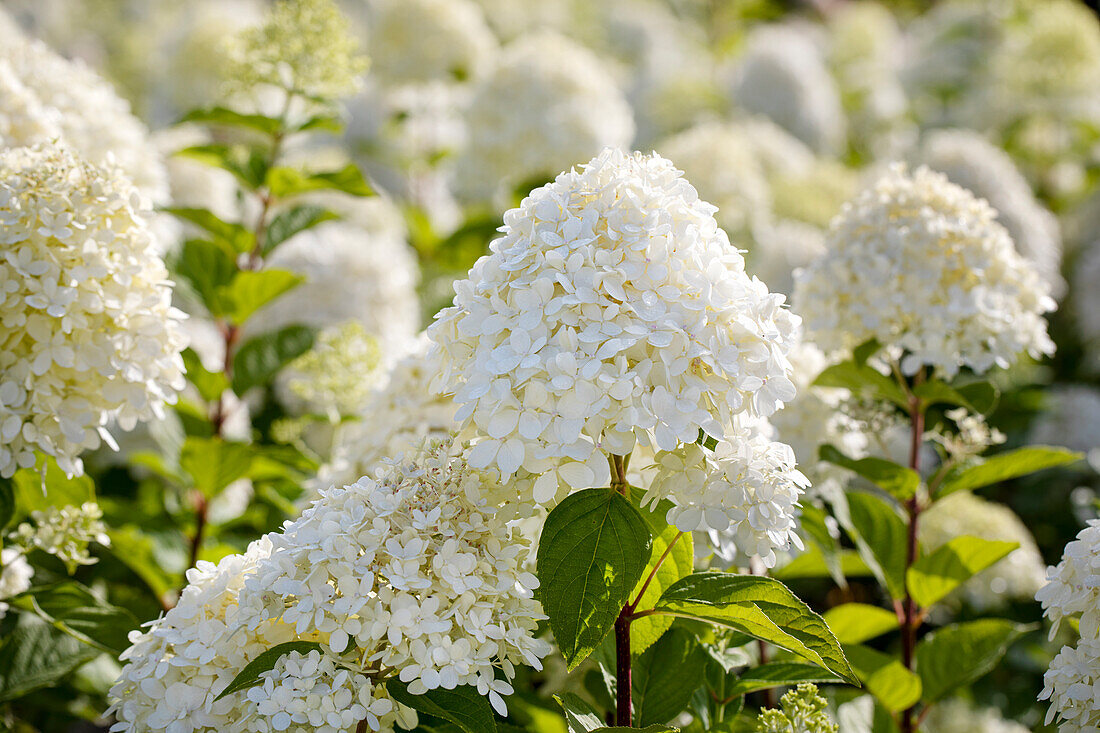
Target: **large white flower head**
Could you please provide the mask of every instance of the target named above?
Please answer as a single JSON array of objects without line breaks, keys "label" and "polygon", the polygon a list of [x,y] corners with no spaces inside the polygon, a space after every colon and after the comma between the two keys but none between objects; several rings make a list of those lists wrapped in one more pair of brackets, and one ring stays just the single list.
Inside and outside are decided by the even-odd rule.
[{"label": "large white flower head", "polygon": [[635,130],[630,107],[603,62],[589,50],[555,33],[541,32],[517,39],[504,49],[495,68],[478,84],[468,110],[469,144],[457,168],[462,173],[457,183],[461,192],[472,198],[488,198],[502,187],[509,189],[539,177],[546,180],[572,163],[590,158],[605,147],[625,147],[631,143]]},{"label": "large white flower head", "polygon": [[471,0],[372,0],[369,7],[370,51],[372,58],[372,73],[393,84],[430,82],[437,80],[459,82],[480,77],[491,65],[498,46],[496,39],[486,22],[482,9]]},{"label": "large white flower head", "polygon": [[924,140],[919,156],[922,163],[944,174],[954,183],[985,199],[997,212],[997,219],[1008,231],[1020,254],[1032,262],[1045,280],[1056,293],[1064,287],[1061,277],[1062,241],[1058,220],[1036,198],[1030,185],[1005,151],[992,144],[981,134],[971,130],[954,129],[931,132]]},{"label": "large white flower head", "polygon": [[1075,539],[1066,545],[1062,558],[1058,565],[1048,569],[1047,582],[1036,594],[1036,599],[1043,605],[1044,615],[1052,621],[1051,639],[1057,631],[1062,621],[1065,617],[1080,616],[1080,635],[1086,639],[1100,639],[1100,520],[1091,520]]},{"label": "large white flower head", "polygon": [[747,41],[747,47],[739,63],[731,94],[734,104],[750,113],[766,116],[817,151],[836,153],[842,151],[846,137],[846,123],[837,86],[826,66],[823,53],[807,29],[791,25],[769,25],[754,30]]},{"label": "large white flower head", "polygon": [[501,483],[495,472],[470,468],[462,444],[445,440],[395,460],[372,477],[364,477],[350,486],[330,488],[296,521],[287,525],[282,533],[269,535],[274,548],[244,590],[255,625],[278,619],[303,633],[314,629],[325,636],[324,647],[332,653],[356,659],[361,670],[373,674],[397,674],[413,694],[474,684],[502,713],[516,663],[539,667],[550,646],[534,636],[537,621],[545,618],[532,594],[539,582],[527,569],[531,545],[512,522],[531,514],[534,506],[517,501],[514,489]]},{"label": "large white flower head", "polygon": [[1008,600],[1032,598],[1045,581],[1045,565],[1034,539],[1021,519],[1006,506],[982,498],[968,491],[959,491],[935,503],[920,517],[919,538],[923,547],[930,552],[959,536],[968,535],[988,540],[1017,542],[1020,546],[994,565],[963,584],[959,592],[973,608],[983,610],[1004,605]]},{"label": "large white flower head", "polygon": [[940,701],[930,708],[927,718],[922,724],[923,729],[936,733],[1030,733],[1026,726],[1005,718],[998,709],[990,707],[979,707],[961,698],[952,698]]},{"label": "large white flower head", "polygon": [[0,475],[8,477],[18,468],[35,465],[35,450],[55,457],[60,467],[69,474],[82,471],[80,453],[110,439],[105,427],[112,418],[126,431],[139,422],[164,415],[164,403],[173,403],[184,382],[181,354],[185,340],[179,325],[185,316],[170,305],[172,290],[164,263],[154,252],[154,239],[148,225],[149,209],[132,185],[117,170],[95,167],[62,147],[42,146],[0,151],[0,376]]},{"label": "large white flower head", "polygon": [[505,213],[503,234],[455,287],[454,307],[443,310],[428,331],[443,357],[441,384],[461,406],[456,418],[485,437],[470,454],[473,466],[496,466],[506,478],[522,470],[539,476],[533,495],[542,504],[572,489],[606,485],[610,474],[605,453],[625,455],[639,442],[666,451],[696,440],[701,429],[718,439],[726,438],[741,415],[768,415],[794,394],[787,355],[798,321],[763,283],[745,274],[743,259],[714,220],[714,207],[702,201],[671,162],[659,156],[606,150],[579,170],[569,171],[525,198],[520,207]]},{"label": "large white flower head", "polygon": [[891,358],[902,358],[902,370],[912,375],[926,364],[950,378],[964,365],[978,372],[1011,364],[1023,350],[1035,357],[1054,352],[1043,315],[1056,307],[1036,270],[1017,253],[1005,228],[995,221],[996,213],[988,203],[923,166],[910,174],[903,164],[895,164],[874,184],[845,205],[830,227],[827,253],[796,275],[795,306],[805,316],[808,335],[827,352],[844,352],[873,337],[887,347]]},{"label": "large white flower head", "polygon": [[1050,700],[1050,705],[1045,721],[1048,725],[1057,720],[1059,733],[1093,733],[1100,728],[1100,639],[1081,639],[1076,646],[1064,646],[1053,660],[1044,676],[1044,688],[1039,696],[1039,700]]},{"label": "large white flower head", "polygon": [[17,547],[5,547],[0,552],[0,620],[6,615],[9,605],[3,601],[29,589],[35,571],[26,560],[23,550]]},{"label": "large white flower head", "polygon": [[144,194],[158,202],[167,201],[167,179],[162,157],[151,142],[145,125],[132,114],[128,103],[117,94],[110,84],[81,62],[67,60],[39,41],[27,38],[17,31],[13,23],[4,22],[0,29],[0,147],[21,147],[44,143],[61,142],[93,164],[120,168]]}]

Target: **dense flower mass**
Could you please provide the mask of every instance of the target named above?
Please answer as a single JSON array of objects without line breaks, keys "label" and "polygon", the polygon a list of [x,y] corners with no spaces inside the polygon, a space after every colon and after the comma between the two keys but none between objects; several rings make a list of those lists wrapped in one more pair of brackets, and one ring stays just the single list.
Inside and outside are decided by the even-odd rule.
[{"label": "dense flower mass", "polygon": [[0,298],[0,475],[8,477],[18,468],[34,466],[36,450],[55,457],[66,473],[81,472],[80,453],[111,439],[105,428],[111,418],[124,430],[162,413],[184,384],[180,322],[185,316],[171,306],[171,285],[165,265],[156,255],[147,219],[149,211],[132,185],[117,170],[95,167],[64,148],[41,146],[0,151]]},{"label": "dense flower mass", "polygon": [[1092,638],[1082,640],[1074,647],[1066,645],[1052,661],[1044,677],[1044,688],[1038,699],[1051,701],[1046,719],[1047,724],[1057,720],[1060,733],[1092,733],[1100,727],[1100,639]]},{"label": "dense flower mass", "polygon": [[70,505],[31,512],[30,521],[21,523],[12,534],[10,539],[28,551],[37,549],[55,556],[67,565],[70,573],[74,572],[77,566],[93,564],[97,561],[89,553],[89,545],[94,542],[106,546],[110,544],[107,528],[102,519],[102,511],[96,502],[86,502],[80,506]]},{"label": "dense flower mass", "polygon": [[497,42],[487,24],[482,10],[471,0],[373,0],[370,4],[371,13],[369,19],[372,71],[388,83],[421,83],[439,80],[460,82],[481,76],[492,63],[497,49]]},{"label": "dense flower mass", "polygon": [[505,217],[504,234],[455,287],[454,306],[443,311],[428,333],[441,349],[443,391],[454,391],[460,407],[456,418],[486,437],[470,453],[473,466],[496,466],[506,478],[521,470],[540,476],[534,487],[535,501],[550,502],[563,489],[606,485],[610,477],[605,453],[625,455],[638,443],[669,451],[697,439],[701,429],[718,439],[729,436],[741,415],[768,415],[794,395],[787,356],[798,321],[763,283],[745,274],[743,259],[714,220],[714,207],[699,200],[696,190],[661,156],[606,150],[582,168],[559,175],[553,183],[536,190]]},{"label": "dense flower mass", "polygon": [[540,177],[544,181],[573,163],[590,158],[606,146],[621,147],[629,146],[635,130],[631,110],[608,70],[594,53],[562,36],[546,31],[517,39],[504,49],[496,66],[475,89],[468,117],[470,142],[458,168],[463,174],[456,184],[472,198],[487,198],[504,184],[508,189]]},{"label": "dense flower mass", "polygon": [[1022,350],[1036,357],[1054,352],[1043,315],[1056,307],[1036,270],[1018,255],[1006,230],[995,221],[996,212],[984,201],[925,167],[911,174],[899,163],[845,206],[830,228],[827,252],[797,276],[795,303],[816,343],[829,351],[842,352],[875,337],[910,375],[926,364],[951,377],[964,365],[982,373],[993,366],[1008,366]]}]

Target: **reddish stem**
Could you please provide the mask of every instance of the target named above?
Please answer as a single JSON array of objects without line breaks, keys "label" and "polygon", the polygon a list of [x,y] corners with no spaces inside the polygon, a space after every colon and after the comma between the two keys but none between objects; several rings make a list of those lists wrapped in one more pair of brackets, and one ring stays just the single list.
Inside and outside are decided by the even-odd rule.
[{"label": "reddish stem", "polygon": [[[922,618],[916,603],[907,589],[902,606],[903,616],[902,631],[902,660],[905,668],[912,671],[914,667],[914,655],[917,634]],[[924,428],[924,412],[919,398],[912,394],[909,399],[911,432],[909,466],[913,470],[919,472],[921,447]],[[921,507],[919,496],[915,495],[904,503],[908,520],[906,558],[906,573],[918,558],[918,526]],[[902,733],[914,733],[917,729],[914,706],[902,712],[900,724]]]},{"label": "reddish stem", "polygon": [[616,657],[616,726],[632,727],[632,694],[630,631],[631,616],[628,607],[622,610],[615,623]]}]

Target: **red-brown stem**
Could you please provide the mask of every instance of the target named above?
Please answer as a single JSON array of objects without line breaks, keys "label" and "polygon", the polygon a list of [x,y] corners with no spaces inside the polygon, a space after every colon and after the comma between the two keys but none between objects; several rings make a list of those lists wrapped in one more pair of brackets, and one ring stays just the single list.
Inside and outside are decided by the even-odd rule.
[{"label": "red-brown stem", "polygon": [[616,659],[616,726],[631,727],[632,723],[632,692],[630,630],[631,615],[627,606],[621,612],[615,623]]},{"label": "red-brown stem", "polygon": [[[921,614],[907,587],[902,607],[903,614],[902,633],[902,661],[906,669],[913,670],[917,631],[921,623]],[[924,429],[924,413],[920,399],[914,395],[909,396],[909,411],[911,432],[909,466],[912,470],[919,472],[921,447]],[[906,573],[918,558],[918,525],[921,508],[919,495],[915,493],[905,504],[908,521],[906,557]],[[900,726],[902,733],[914,733],[917,729],[915,718],[915,705],[902,712]]]}]

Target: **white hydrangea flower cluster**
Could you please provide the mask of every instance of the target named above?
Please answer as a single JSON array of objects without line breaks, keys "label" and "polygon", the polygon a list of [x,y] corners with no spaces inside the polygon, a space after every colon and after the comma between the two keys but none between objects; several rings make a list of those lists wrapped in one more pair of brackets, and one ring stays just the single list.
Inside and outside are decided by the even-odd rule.
[{"label": "white hydrangea flower cluster", "polygon": [[132,114],[128,103],[117,94],[111,85],[80,61],[68,61],[41,42],[23,36],[0,8],[0,33],[4,34],[0,47],[0,147],[11,148],[61,142],[95,165],[120,168],[141,192],[159,203],[167,200],[167,177],[162,157],[151,142],[146,126]]},{"label": "white hydrangea flower cluster", "polygon": [[604,147],[626,147],[636,133],[631,109],[603,62],[588,49],[556,33],[540,32],[517,39],[503,50],[497,64],[476,86],[469,106],[468,125],[470,137],[467,148],[456,167],[462,176],[456,181],[460,194],[472,199],[488,199],[503,187],[509,190],[541,176],[547,180],[556,172],[596,154]]},{"label": "white hydrangea flower cluster", "polygon": [[341,417],[359,414],[380,379],[382,352],[377,342],[358,321],[350,321],[345,324],[327,329],[320,334],[312,349],[296,359],[277,375],[276,387],[284,404],[300,403],[303,409],[328,416],[333,421],[339,421]]},{"label": "white hydrangea flower cluster", "polygon": [[80,506],[70,505],[31,512],[30,522],[22,522],[8,538],[28,551],[37,549],[53,555],[66,564],[71,574],[78,566],[93,564],[98,561],[89,554],[89,546],[92,542],[109,547],[110,541],[101,509],[96,502],[86,502]]},{"label": "white hydrangea flower cluster", "polygon": [[38,146],[0,151],[0,312],[0,476],[10,477],[17,468],[34,466],[36,450],[55,457],[60,467],[69,474],[82,472],[80,453],[112,440],[105,427],[112,418],[125,431],[139,422],[164,415],[164,403],[173,403],[185,383],[181,354],[185,340],[179,325],[185,316],[170,305],[172,289],[164,263],[156,255],[147,221],[149,210],[135,189],[117,170],[97,168],[62,147]]},{"label": "white hydrangea flower cluster", "polygon": [[642,500],[642,504],[668,499],[675,505],[668,513],[668,521],[684,532],[698,530],[713,533],[726,556],[732,555],[731,546],[748,557],[759,557],[767,568],[774,567],[777,560],[775,551],[804,546],[797,532],[797,502],[809,482],[795,467],[795,455],[789,446],[770,440],[757,430],[744,429],[717,443],[713,452],[695,444],[684,445],[674,451],[661,451],[656,454],[657,474]]},{"label": "white hydrangea flower cluster", "polygon": [[1066,547],[1060,564],[1047,570],[1047,583],[1034,596],[1043,605],[1044,615],[1052,621],[1050,635],[1053,640],[1063,619],[1079,616],[1080,639],[1075,647],[1065,646],[1051,663],[1044,678],[1045,686],[1038,699],[1052,701],[1046,719],[1047,724],[1058,718],[1060,731],[1067,733],[1086,733],[1100,728],[1100,611],[1100,520],[1092,520]]},{"label": "white hydrangea flower cluster", "polygon": [[837,85],[826,65],[823,50],[807,30],[793,25],[765,25],[753,30],[748,38],[745,52],[739,64],[730,96],[738,106],[749,113],[765,115],[816,151],[824,153],[840,153],[846,141],[846,123]]},{"label": "white hydrangea flower cluster", "polygon": [[830,227],[827,253],[796,275],[795,308],[805,315],[808,334],[827,352],[841,353],[873,337],[887,347],[890,358],[900,358],[903,371],[911,375],[927,364],[949,378],[965,365],[980,373],[994,366],[1009,366],[1023,350],[1035,357],[1054,352],[1043,315],[1056,307],[1039,275],[1016,251],[1006,230],[995,221],[996,212],[985,202],[925,166],[910,174],[903,164],[894,164],[884,176],[846,205]]},{"label": "white hydrangea flower cluster", "polygon": [[16,547],[5,547],[0,552],[0,620],[4,617],[9,607],[4,601],[29,589],[35,571],[28,563],[22,550]]},{"label": "white hydrangea flower cluster", "polygon": [[961,698],[952,698],[937,702],[930,710],[922,725],[923,729],[937,733],[1031,733],[1027,727],[1011,720],[1006,719],[998,709],[989,707],[979,707]]},{"label": "white hydrangea flower cluster", "polygon": [[669,161],[658,156],[607,150],[580,169],[561,174],[553,183],[537,189],[504,217],[503,234],[455,287],[455,305],[442,311],[428,333],[442,353],[441,391],[454,392],[460,408],[455,418],[484,437],[470,453],[472,466],[496,466],[505,478],[523,471],[538,478],[533,488],[535,502],[547,504],[572,489],[604,485],[611,479],[606,454],[628,455],[637,443],[670,451],[698,439],[700,429],[719,440],[731,436],[741,416],[766,416],[795,396],[787,356],[799,321],[765,285],[745,273],[743,259],[713,218],[714,207],[703,201]]},{"label": "white hydrangea flower cluster", "polygon": [[943,415],[955,425],[953,430],[946,424],[937,425],[933,430],[925,432],[925,439],[939,444],[952,460],[963,461],[982,454],[991,446],[1006,443],[1007,437],[999,429],[990,426],[983,415],[971,413],[965,406],[947,410]]},{"label": "white hydrangea flower cluster", "polygon": [[348,486],[329,488],[299,519],[269,537],[274,549],[247,583],[242,602],[250,604],[251,625],[281,621],[301,633],[316,629],[330,653],[355,656],[364,670],[380,674],[396,673],[412,694],[473,684],[504,715],[503,695],[510,694],[515,663],[541,668],[541,658],[551,651],[547,642],[534,637],[537,621],[545,618],[532,594],[539,582],[526,568],[530,544],[510,522],[533,512],[533,506],[516,501],[514,488],[501,484],[495,473],[470,468],[460,443],[442,442],[422,450]]},{"label": "white hydrangea flower cluster", "polygon": [[371,0],[368,21],[370,36],[369,49],[372,59],[372,72],[391,84],[416,84],[438,80],[460,82],[481,77],[492,64],[498,48],[496,39],[486,22],[482,9],[471,0]]},{"label": "white hydrangea flower cluster", "polygon": [[919,538],[922,546],[930,553],[958,536],[969,535],[988,540],[1015,542],[1021,545],[1000,561],[963,584],[957,594],[975,609],[982,610],[1003,606],[1010,599],[1031,599],[1044,583],[1045,565],[1034,539],[1022,520],[1005,505],[987,500],[967,491],[960,491],[937,501],[922,514],[919,526]]}]

